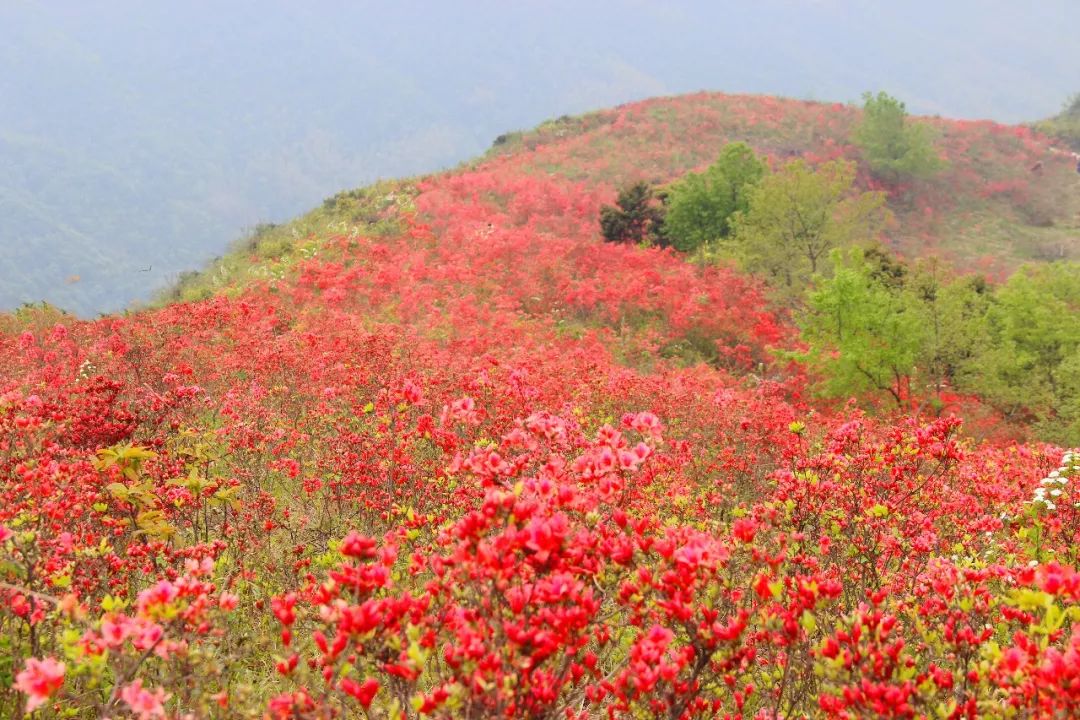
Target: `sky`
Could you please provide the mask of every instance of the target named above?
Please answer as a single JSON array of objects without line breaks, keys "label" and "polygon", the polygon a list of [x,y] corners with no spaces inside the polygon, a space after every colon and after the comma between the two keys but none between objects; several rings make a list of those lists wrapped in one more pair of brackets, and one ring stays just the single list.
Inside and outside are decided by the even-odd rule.
[{"label": "sky", "polygon": [[259,222],[279,222],[303,212],[336,192],[383,178],[437,171],[481,153],[502,132],[534,126],[543,120],[652,96],[707,90],[771,94],[855,103],[866,90],[887,90],[916,113],[1020,122],[1053,114],[1080,85],[1080,3],[1070,0],[999,1],[995,0],[781,0],[643,1],[393,2],[293,1],[0,0],[0,309],[44,299],[84,315],[124,308],[227,249],[228,244]]}]

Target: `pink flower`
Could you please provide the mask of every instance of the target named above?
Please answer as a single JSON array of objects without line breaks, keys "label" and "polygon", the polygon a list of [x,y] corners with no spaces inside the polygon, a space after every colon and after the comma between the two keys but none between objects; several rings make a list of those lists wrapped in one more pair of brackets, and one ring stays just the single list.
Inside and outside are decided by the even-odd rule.
[{"label": "pink flower", "polygon": [[655,440],[660,440],[662,433],[662,426],[660,421],[654,413],[646,412],[641,412],[634,414],[629,413],[623,416],[622,421],[623,425]]},{"label": "pink flower", "polygon": [[121,689],[121,697],[130,707],[140,720],[149,720],[155,717],[165,717],[165,710],[162,703],[168,698],[163,689],[159,688],[152,692],[142,687],[142,680],[138,679]]},{"label": "pink flower", "polygon": [[402,395],[405,400],[411,404],[416,405],[422,403],[423,395],[421,388],[413,382],[407,379],[403,384],[402,389]]},{"label": "pink flower", "polygon": [[444,406],[441,420],[445,423],[448,418],[453,421],[459,421],[471,424],[477,424],[479,421],[479,414],[476,409],[475,402],[471,397],[465,397],[454,401],[448,406]]},{"label": "pink flower", "polygon": [[157,605],[166,605],[176,598],[179,592],[175,585],[169,581],[163,579],[153,586],[139,593],[137,600],[137,604],[139,611],[145,613],[148,608]]},{"label": "pink flower", "polygon": [[72,551],[74,544],[74,536],[69,532],[63,532],[58,536],[57,541],[58,549],[64,553],[69,553]]},{"label": "pink flower", "polygon": [[65,664],[52,658],[45,658],[41,660],[34,658],[28,658],[23,670],[17,674],[14,687],[27,695],[26,711],[31,712],[44,703],[48,697],[64,684]]},{"label": "pink flower", "polygon": [[597,474],[603,474],[612,472],[616,469],[617,463],[617,459],[611,448],[605,446],[600,449],[596,456],[595,462]]},{"label": "pink flower", "polygon": [[102,620],[100,632],[102,641],[107,647],[116,647],[123,643],[128,634],[128,628],[124,617],[107,616]]},{"label": "pink flower", "polygon": [[151,621],[140,620],[136,626],[127,628],[127,634],[132,640],[132,645],[139,650],[144,650],[153,646],[160,641],[163,635],[163,628],[159,625]]}]

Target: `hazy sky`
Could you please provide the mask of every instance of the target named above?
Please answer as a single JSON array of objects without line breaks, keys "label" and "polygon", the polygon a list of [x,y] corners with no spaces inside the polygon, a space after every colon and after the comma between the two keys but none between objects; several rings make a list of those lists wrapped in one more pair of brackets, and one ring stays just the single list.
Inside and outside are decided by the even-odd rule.
[{"label": "hazy sky", "polygon": [[503,131],[534,125],[547,118],[650,96],[707,89],[854,102],[865,89],[886,89],[916,112],[1017,122],[1053,114],[1080,85],[1080,1],[776,0],[717,1],[319,2],[0,0],[0,308],[43,297],[84,313],[122,306],[217,253],[255,222],[285,220],[341,189],[385,177],[435,170],[475,155]]}]

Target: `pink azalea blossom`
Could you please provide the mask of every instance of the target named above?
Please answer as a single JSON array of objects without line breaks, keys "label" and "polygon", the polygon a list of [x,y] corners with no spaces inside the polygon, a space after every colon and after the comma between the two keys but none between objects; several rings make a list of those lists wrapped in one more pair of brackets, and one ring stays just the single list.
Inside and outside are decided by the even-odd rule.
[{"label": "pink azalea blossom", "polygon": [[157,717],[165,717],[165,710],[163,704],[169,697],[161,687],[153,691],[143,688],[141,679],[138,679],[121,689],[121,699],[128,704],[132,711],[138,716],[139,720],[150,720]]},{"label": "pink azalea blossom", "polygon": [[44,703],[50,695],[62,687],[66,668],[64,663],[51,658],[46,658],[39,660],[35,658],[28,658],[23,670],[16,675],[15,688],[28,695],[26,706],[26,711],[31,712]]}]

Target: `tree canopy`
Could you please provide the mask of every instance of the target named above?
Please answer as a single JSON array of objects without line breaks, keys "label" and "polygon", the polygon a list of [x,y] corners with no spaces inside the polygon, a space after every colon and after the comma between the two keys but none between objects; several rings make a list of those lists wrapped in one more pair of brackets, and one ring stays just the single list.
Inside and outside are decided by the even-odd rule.
[{"label": "tree canopy", "polygon": [[1080,262],[1057,262],[1023,268],[1012,276],[997,292],[987,316],[988,349],[981,358],[974,388],[1008,414],[1025,412],[1033,415],[1042,436],[1061,442],[1080,442],[1080,282]]},{"label": "tree canopy", "polygon": [[888,392],[898,405],[902,405],[910,390],[910,383],[920,352],[923,328],[917,315],[906,306],[901,295],[874,278],[874,265],[867,261],[862,251],[856,249],[846,254],[833,250],[832,259],[836,266],[834,275],[808,295],[809,310],[801,318],[802,335],[810,349],[801,358],[822,377],[818,390],[827,396],[842,397],[873,391]]},{"label": "tree canopy", "polygon": [[735,220],[735,246],[748,270],[766,275],[781,292],[793,296],[801,295],[813,275],[831,270],[830,252],[834,249],[865,243],[874,239],[881,233],[888,217],[884,194],[877,192],[856,193],[854,189],[855,167],[853,163],[842,161],[827,162],[815,168],[799,158],[787,164],[779,171],[764,177],[751,195],[748,210]]},{"label": "tree canopy", "polygon": [[1080,151],[1080,92],[1069,97],[1065,103],[1060,113],[1055,116],[1041,121],[1035,124],[1036,129],[1067,145],[1074,151]]},{"label": "tree canopy", "polygon": [[930,176],[942,168],[943,164],[935,152],[928,125],[908,122],[905,103],[883,92],[874,95],[868,92],[864,94],[863,119],[856,128],[853,136],[872,172],[881,180],[891,183]]},{"label": "tree canopy", "polygon": [[644,182],[638,182],[623,189],[619,192],[615,206],[605,206],[601,208],[600,221],[602,235],[606,241],[620,243],[639,243],[648,241],[661,246],[667,245],[664,233],[664,212],[651,186]]},{"label": "tree canopy", "polygon": [[674,247],[684,252],[693,250],[729,236],[733,229],[732,220],[736,213],[748,210],[751,193],[767,172],[767,166],[747,144],[739,142],[729,144],[723,148],[717,161],[703,172],[690,174],[670,187],[665,227]]},{"label": "tree canopy", "polygon": [[996,289],[979,276],[955,276],[934,260],[923,261],[910,268],[900,261],[883,262],[877,251],[832,252],[836,271],[810,292],[798,320],[807,351],[799,356],[818,378],[817,389],[822,395],[840,398],[887,392],[899,407],[929,401],[940,407],[945,393],[975,394],[1007,419],[1023,420],[1045,439],[1066,444],[1080,443],[1080,284],[1080,264],[1064,262],[1025,267]]}]

